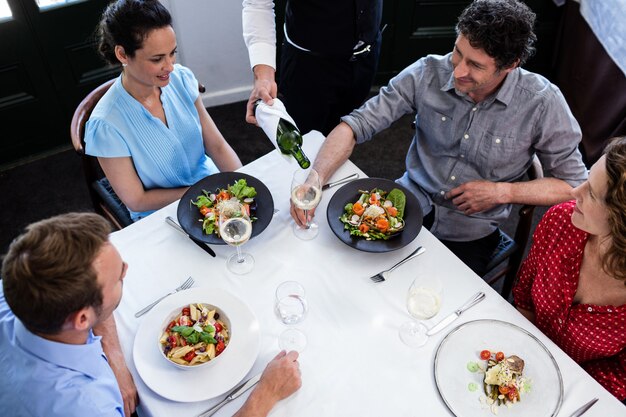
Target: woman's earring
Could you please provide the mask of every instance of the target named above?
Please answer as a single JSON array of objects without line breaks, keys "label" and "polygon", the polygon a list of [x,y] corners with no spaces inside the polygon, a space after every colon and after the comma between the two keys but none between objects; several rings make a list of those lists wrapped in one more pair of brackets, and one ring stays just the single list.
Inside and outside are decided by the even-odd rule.
[{"label": "woman's earring", "polygon": [[122,66],[125,67],[128,65],[125,63],[123,63]]}]

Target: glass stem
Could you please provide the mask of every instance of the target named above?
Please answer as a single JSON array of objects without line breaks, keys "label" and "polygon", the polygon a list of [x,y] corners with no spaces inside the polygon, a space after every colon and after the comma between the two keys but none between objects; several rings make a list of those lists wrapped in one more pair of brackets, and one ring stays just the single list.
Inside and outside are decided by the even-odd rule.
[{"label": "glass stem", "polygon": [[240,246],[238,245],[236,246],[237,254],[237,263],[243,263],[244,261],[244,257],[242,256],[242,252]]},{"label": "glass stem", "polygon": [[310,222],[308,216],[308,210],[306,209],[304,209],[305,223],[305,229],[309,229],[310,227]]}]

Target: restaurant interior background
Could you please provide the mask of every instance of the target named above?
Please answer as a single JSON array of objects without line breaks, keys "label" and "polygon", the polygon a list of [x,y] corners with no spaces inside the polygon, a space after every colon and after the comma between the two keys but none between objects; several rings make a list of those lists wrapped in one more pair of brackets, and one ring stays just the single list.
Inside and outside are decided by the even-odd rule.
[{"label": "restaurant interior background", "polygon": [[[62,212],[92,210],[78,155],[71,148],[69,126],[75,107],[89,91],[119,73],[119,67],[105,66],[94,49],[94,29],[107,0],[0,0],[0,145],[0,254],[5,253],[11,240],[29,223]],[[608,55],[581,15],[578,1],[568,0],[559,8],[553,0],[526,0],[537,15],[537,53],[524,67],[544,75],[561,88],[583,130],[582,150],[588,166],[596,160],[607,138],[619,134],[626,134],[626,77]],[[244,122],[245,102],[251,88],[251,76],[247,53],[241,34],[241,0],[161,0],[172,13],[179,46],[179,62],[191,68],[200,82],[207,86],[202,98],[221,131],[246,164],[273,149],[260,130]],[[387,25],[374,91],[409,64],[428,53],[448,53],[454,44],[456,18],[470,0],[384,0],[383,23]],[[351,160],[368,175],[393,179],[402,175],[405,155],[412,136],[408,114],[380,136],[389,150],[383,161],[372,162],[370,157],[375,150],[370,144],[358,146]],[[281,27],[285,0],[276,0],[277,27]],[[507,230],[515,227],[513,219]],[[544,211],[537,210],[536,218]]]}]

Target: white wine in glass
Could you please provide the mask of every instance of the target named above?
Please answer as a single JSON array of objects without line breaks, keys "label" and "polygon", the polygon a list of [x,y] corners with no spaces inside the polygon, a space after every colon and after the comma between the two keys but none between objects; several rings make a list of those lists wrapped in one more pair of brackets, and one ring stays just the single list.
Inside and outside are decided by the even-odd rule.
[{"label": "white wine in glass", "polygon": [[252,231],[252,223],[244,207],[239,202],[232,200],[220,202],[218,207],[220,215],[218,220],[220,236],[228,245],[236,247],[237,252],[229,257],[227,261],[227,268],[232,272],[236,274],[245,274],[251,271],[254,265],[254,258],[250,254],[242,252],[240,246],[250,239]]},{"label": "white wine in glass", "polygon": [[308,219],[308,211],[316,208],[320,201],[322,196],[321,186],[318,174],[313,168],[305,170],[298,170],[294,173],[291,186],[291,200],[294,206],[304,211],[304,215],[306,219],[306,223],[304,227],[300,227],[298,224],[294,224],[294,232],[297,237],[303,240],[309,240],[315,238],[318,233],[318,225],[313,221]]},{"label": "white wine in glass", "polygon": [[426,320],[432,318],[439,312],[441,305],[442,284],[436,276],[430,275],[420,274],[412,283],[407,293],[406,304],[408,312],[415,320],[403,323],[400,327],[399,335],[401,340],[410,347],[420,347],[424,345],[428,338],[427,327],[418,320]]}]

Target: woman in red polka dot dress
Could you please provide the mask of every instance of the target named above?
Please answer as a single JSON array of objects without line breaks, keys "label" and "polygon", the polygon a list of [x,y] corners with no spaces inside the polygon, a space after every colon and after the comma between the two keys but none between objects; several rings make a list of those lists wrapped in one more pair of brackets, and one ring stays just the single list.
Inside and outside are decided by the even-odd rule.
[{"label": "woman in red polka dot dress", "polygon": [[626,397],[626,137],[619,137],[610,143],[601,159],[591,168],[588,180],[572,191],[575,200],[552,207],[546,214],[536,229],[529,255],[521,267],[513,293],[517,308],[612,394],[624,402]]}]

